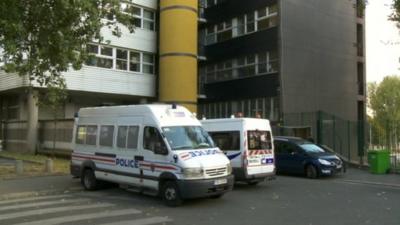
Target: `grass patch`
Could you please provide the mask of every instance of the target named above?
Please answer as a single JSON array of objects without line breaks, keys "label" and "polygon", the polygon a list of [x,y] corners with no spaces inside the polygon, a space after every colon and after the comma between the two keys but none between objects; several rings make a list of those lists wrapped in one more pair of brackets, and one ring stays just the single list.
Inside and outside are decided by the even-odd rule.
[{"label": "grass patch", "polygon": [[[24,173],[21,175],[28,176],[34,176],[46,174],[45,171],[45,165],[46,159],[49,159],[50,157],[42,155],[35,155],[28,153],[22,153],[6,151],[0,151],[0,157],[11,158],[11,159],[22,160],[24,161]],[[58,174],[69,174],[70,170],[70,160],[62,158],[53,158],[53,173]],[[12,165],[0,165],[0,177],[16,176],[14,166]]]}]

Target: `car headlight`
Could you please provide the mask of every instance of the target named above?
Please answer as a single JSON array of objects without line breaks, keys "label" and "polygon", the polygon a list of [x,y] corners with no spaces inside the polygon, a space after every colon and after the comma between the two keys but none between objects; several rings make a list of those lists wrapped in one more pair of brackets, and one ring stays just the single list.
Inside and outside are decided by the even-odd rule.
[{"label": "car headlight", "polygon": [[328,166],[332,165],[331,162],[328,161],[323,159],[318,159],[319,163],[322,163],[320,164]]},{"label": "car headlight", "polygon": [[232,172],[232,166],[229,162],[227,165],[227,173],[229,176]]},{"label": "car headlight", "polygon": [[202,177],[203,175],[203,169],[199,168],[186,168],[184,169],[183,170],[183,175],[188,178],[195,178]]}]

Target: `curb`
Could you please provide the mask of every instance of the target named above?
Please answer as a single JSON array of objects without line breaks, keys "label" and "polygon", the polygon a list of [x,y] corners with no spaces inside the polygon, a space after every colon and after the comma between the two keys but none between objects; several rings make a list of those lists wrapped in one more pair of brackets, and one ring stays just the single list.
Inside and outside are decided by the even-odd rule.
[{"label": "curb", "polygon": [[72,187],[74,188],[62,189],[37,191],[27,192],[12,193],[0,195],[0,201],[4,200],[17,199],[22,198],[35,197],[47,195],[53,195],[60,194],[73,193],[80,192],[84,190],[82,187]]},{"label": "curb", "polygon": [[32,179],[45,177],[60,176],[65,176],[69,175],[68,173],[64,173],[58,172],[60,173],[45,173],[34,175],[15,175],[14,173],[12,174],[16,176],[4,177],[0,177],[0,181],[6,181],[15,180],[24,179],[28,179],[32,178]]},{"label": "curb", "polygon": [[[29,160],[21,160],[21,161],[33,164],[41,165],[45,163],[42,162],[38,162]],[[16,161],[20,159],[11,158],[13,157],[0,156],[0,158],[11,160],[12,160]]]},{"label": "curb", "polygon": [[387,183],[375,182],[368,181],[356,180],[343,180],[342,182],[357,184],[363,184],[379,186],[392,187],[396,188],[400,188],[400,184]]}]

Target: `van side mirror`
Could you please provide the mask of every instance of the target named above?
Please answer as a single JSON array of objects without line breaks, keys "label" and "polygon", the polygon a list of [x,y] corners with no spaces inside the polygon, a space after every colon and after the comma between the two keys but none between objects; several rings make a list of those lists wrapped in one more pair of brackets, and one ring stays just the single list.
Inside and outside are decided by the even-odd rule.
[{"label": "van side mirror", "polygon": [[164,155],[168,155],[168,150],[166,146],[161,144],[159,146],[158,143],[155,147],[154,152],[155,154]]}]

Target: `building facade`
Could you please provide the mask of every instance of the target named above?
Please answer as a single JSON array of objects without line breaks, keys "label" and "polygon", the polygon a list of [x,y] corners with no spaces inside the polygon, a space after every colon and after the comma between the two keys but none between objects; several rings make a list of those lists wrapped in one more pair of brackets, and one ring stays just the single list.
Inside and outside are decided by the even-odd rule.
[{"label": "building facade", "polygon": [[[360,0],[337,1],[259,0],[244,1],[236,0],[131,0],[120,3],[135,7],[134,14],[136,29],[133,34],[124,29],[120,38],[114,37],[106,27],[101,31],[109,43],[102,45],[91,43],[89,51],[97,57],[85,63],[81,70],[64,72],[69,94],[69,98],[59,119],[72,120],[76,112],[82,107],[105,105],[136,104],[156,101],[182,104],[197,112],[199,117],[222,118],[238,114],[248,117],[261,117],[270,119],[275,127],[309,127],[308,134],[320,141],[334,147],[337,141],[343,147],[349,141],[348,148],[362,150],[362,123],[365,119],[365,90],[364,21]],[[36,84],[30,84],[26,79],[0,71],[0,116],[7,126],[0,139],[7,139],[8,147],[22,148],[31,139],[45,135],[33,131],[47,126],[49,134],[53,128],[39,123],[53,118],[45,108],[36,106],[36,100],[26,87],[33,86],[36,92],[45,91]],[[335,132],[341,126],[332,119],[323,119],[322,114],[357,124],[357,130],[349,126],[345,138],[330,131],[322,131],[321,127],[332,127]],[[61,125],[60,132],[65,136],[62,149],[68,149],[72,133],[70,125]]]},{"label": "building facade", "polygon": [[[290,127],[303,137],[311,136],[319,142],[337,148],[354,149],[355,154],[363,152],[365,138],[363,125],[365,120],[366,91],[364,43],[364,30],[365,24],[362,0],[338,1],[258,0],[248,1],[232,0],[226,1],[208,0],[202,2],[205,8],[202,14],[205,22],[199,27],[202,61],[199,62],[199,80],[200,84],[199,115],[209,118],[229,117],[238,114],[248,117],[260,116],[271,120],[277,129],[275,133],[294,135],[284,131]],[[340,133],[346,134],[343,138]]]}]

